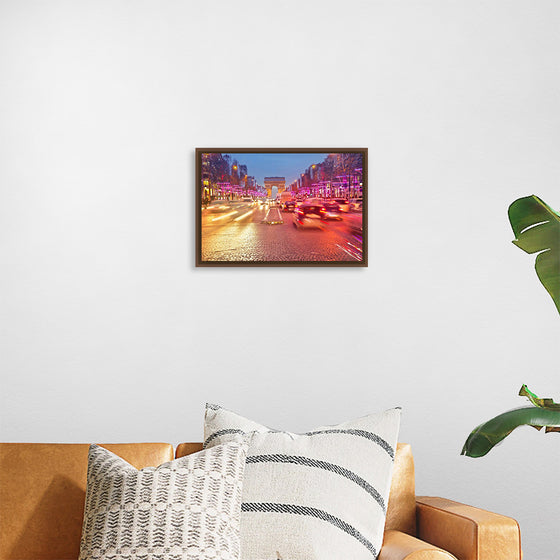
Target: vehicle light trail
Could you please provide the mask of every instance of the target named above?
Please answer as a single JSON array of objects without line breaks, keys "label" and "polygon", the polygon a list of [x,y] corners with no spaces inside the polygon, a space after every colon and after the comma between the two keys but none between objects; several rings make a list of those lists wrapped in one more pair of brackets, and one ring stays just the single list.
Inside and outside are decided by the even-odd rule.
[{"label": "vehicle light trail", "polygon": [[359,246],[354,245],[348,241],[347,240],[347,244],[355,250],[358,252],[356,253],[362,253],[362,248],[358,247]]},{"label": "vehicle light trail", "polygon": [[212,219],[212,221],[216,221],[221,220],[228,217],[233,215],[237,213],[237,211],[233,211],[218,217]]},{"label": "vehicle light trail", "polygon": [[249,216],[254,213],[255,210],[253,209],[238,217],[234,219],[234,221],[238,221],[244,218]]},{"label": "vehicle light trail", "polygon": [[347,254],[352,257],[356,260],[360,261],[361,260],[361,256],[358,255],[339,244],[337,244],[337,248],[338,247]]}]

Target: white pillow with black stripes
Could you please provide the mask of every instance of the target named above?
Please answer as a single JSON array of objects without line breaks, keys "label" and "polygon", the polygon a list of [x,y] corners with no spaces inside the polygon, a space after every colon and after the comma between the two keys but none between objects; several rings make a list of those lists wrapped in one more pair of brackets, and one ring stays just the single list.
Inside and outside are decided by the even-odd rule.
[{"label": "white pillow with black stripes", "polygon": [[205,419],[205,448],[245,436],[249,443],[243,490],[241,525],[241,560],[324,560],[350,558],[354,560],[375,560],[381,547],[400,419],[401,408],[397,408],[370,415],[334,426],[324,426],[302,434],[273,430],[218,406],[207,404]]}]

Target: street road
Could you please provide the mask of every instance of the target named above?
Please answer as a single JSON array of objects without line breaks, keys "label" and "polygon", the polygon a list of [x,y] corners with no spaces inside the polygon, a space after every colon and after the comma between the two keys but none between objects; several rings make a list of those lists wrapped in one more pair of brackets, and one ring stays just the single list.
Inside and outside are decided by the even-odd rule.
[{"label": "street road", "polygon": [[283,223],[273,225],[265,222],[270,206],[247,202],[238,202],[234,203],[223,201],[232,207],[221,213],[203,209],[201,221],[202,237],[202,261],[337,261],[350,262],[362,260],[362,238],[351,231],[351,225],[360,226],[362,218],[361,213],[341,213],[342,221],[316,221],[318,228],[296,229],[293,224],[293,212],[280,212]]}]

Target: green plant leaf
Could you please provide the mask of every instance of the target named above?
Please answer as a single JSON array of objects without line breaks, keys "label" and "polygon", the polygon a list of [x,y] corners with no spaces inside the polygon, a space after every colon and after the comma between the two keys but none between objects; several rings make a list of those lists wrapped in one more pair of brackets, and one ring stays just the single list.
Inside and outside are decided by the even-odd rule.
[{"label": "green plant leaf", "polygon": [[529,425],[539,430],[545,427],[547,432],[560,431],[560,410],[554,410],[533,406],[529,406],[508,411],[497,416],[475,428],[468,437],[460,454],[475,458],[484,456],[497,444],[510,434],[516,428],[523,425]]},{"label": "green plant leaf", "polygon": [[535,269],[541,282],[552,298],[560,314],[560,215],[549,207],[546,203],[536,196],[533,195],[515,200],[509,207],[508,212],[510,223],[516,238],[513,243],[526,252],[530,254],[538,252],[535,263]]},{"label": "green plant leaf", "polygon": [[553,399],[549,398],[540,398],[535,394],[531,392],[525,384],[523,384],[518,395],[527,397],[531,402],[535,406],[542,408],[553,410],[560,410],[560,403],[555,403]]}]

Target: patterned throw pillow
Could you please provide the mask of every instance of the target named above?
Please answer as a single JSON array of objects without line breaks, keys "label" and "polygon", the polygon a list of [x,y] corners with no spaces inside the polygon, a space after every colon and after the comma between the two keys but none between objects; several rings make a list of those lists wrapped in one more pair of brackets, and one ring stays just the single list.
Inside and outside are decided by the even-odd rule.
[{"label": "patterned throw pillow", "polygon": [[241,557],[245,560],[341,560],[375,560],[381,547],[401,410],[396,408],[334,426],[321,427],[303,434],[297,434],[270,429],[215,405],[207,405],[205,423],[205,448],[251,433],[243,489],[241,524]]},{"label": "patterned throw pillow", "polygon": [[222,445],[154,467],[138,470],[115,454],[97,445],[92,445],[89,451],[86,500],[79,560],[183,560],[220,559],[237,560],[239,556],[239,527],[242,484],[247,447],[244,443],[235,442]]}]

